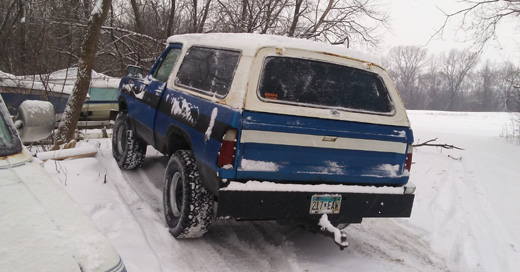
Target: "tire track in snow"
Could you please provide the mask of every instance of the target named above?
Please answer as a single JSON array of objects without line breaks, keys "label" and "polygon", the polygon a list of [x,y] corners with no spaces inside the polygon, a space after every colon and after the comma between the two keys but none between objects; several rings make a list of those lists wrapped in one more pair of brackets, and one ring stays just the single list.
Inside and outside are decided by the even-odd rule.
[{"label": "tire track in snow", "polygon": [[[204,261],[212,260],[217,262],[212,266],[211,271],[215,271],[216,267],[222,268],[220,271],[304,271],[298,265],[292,244],[286,240],[284,236],[278,232],[278,225],[273,222],[236,222],[232,220],[220,220],[214,219],[210,231],[202,238],[194,240],[172,240],[184,246],[193,247],[198,251],[204,251],[204,255],[211,256]],[[163,218],[162,197],[163,175],[167,161],[164,156],[150,156],[145,159],[143,167],[134,171],[120,171],[137,195],[150,206],[160,219],[161,224],[166,225]],[[160,205],[156,202],[160,198]]]},{"label": "tire track in snow", "polygon": [[231,220],[216,220],[212,229],[205,236],[208,241],[217,251],[221,252],[227,262],[231,263],[235,271],[305,271],[298,263],[293,244],[286,239],[284,235],[280,233],[279,228],[282,227],[273,222],[238,222]]},{"label": "tire track in snow", "polygon": [[[399,219],[365,219],[361,225],[354,225],[350,226],[346,229],[347,235],[351,236],[350,242],[352,250],[356,251],[363,255],[387,260],[394,267],[389,271],[452,271],[446,265],[446,260],[432,252],[429,244],[420,236],[415,234],[405,226],[406,221]],[[462,269],[457,271],[470,271]]]},{"label": "tire track in snow", "polygon": [[[152,207],[157,201],[156,197],[149,198],[155,194],[149,191],[144,194],[141,192],[147,190],[137,190],[134,181],[141,179],[143,184],[150,184],[148,177],[139,171],[143,170],[131,171],[119,171],[108,174],[120,195],[120,196],[127,206],[129,211],[139,225],[148,245],[149,250],[156,256],[157,263],[161,271],[229,271],[231,270],[221,257],[203,242],[202,239],[196,240],[175,240],[169,233],[162,216],[162,211]],[[104,162],[112,164],[111,169],[117,169],[116,162],[110,157]],[[102,157],[107,158],[106,153]]]},{"label": "tire track in snow", "polygon": [[[293,250],[282,246],[277,246],[265,241],[265,232],[260,231],[250,222],[236,222],[229,220],[220,220],[214,219],[209,233],[205,234],[203,238],[195,240],[173,240],[177,243],[185,244],[189,241],[192,244],[197,244],[197,250],[203,250],[207,254],[211,256],[211,260],[219,259],[227,264],[227,268],[221,271],[242,271],[246,270],[263,271],[303,271],[296,265],[295,256],[288,258],[291,254],[294,255]],[[162,178],[167,161],[162,157],[147,157],[142,168],[135,171],[121,171],[126,179],[130,181],[129,184],[138,195],[151,206],[157,206],[156,199],[160,199],[161,203],[160,208],[153,207],[153,209],[161,219],[161,223],[165,224],[163,219],[162,196],[162,190],[163,182]],[[278,235],[278,241],[283,241],[288,242],[280,235]],[[266,225],[277,225],[271,222],[265,222]],[[269,232],[274,235],[276,228]],[[225,267],[222,265],[217,265],[213,267]],[[262,255],[262,259],[257,257]]]}]

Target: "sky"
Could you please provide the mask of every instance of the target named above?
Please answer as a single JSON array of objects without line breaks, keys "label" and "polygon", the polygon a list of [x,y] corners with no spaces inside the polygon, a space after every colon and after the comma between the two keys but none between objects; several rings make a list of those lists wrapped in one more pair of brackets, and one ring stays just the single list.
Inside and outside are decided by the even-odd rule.
[{"label": "sky", "polygon": [[[441,10],[448,12],[453,12],[459,10],[463,5],[457,0],[384,0],[390,18],[392,31],[385,31],[382,49],[384,50],[383,55],[391,47],[399,45],[407,45],[424,46],[431,53],[437,53],[448,51],[452,48],[464,49],[469,47],[471,44],[468,37],[459,28],[459,22],[456,20],[450,20],[441,38],[437,36],[431,39],[435,32],[444,24],[445,16]],[[482,58],[485,59],[495,60],[499,62],[510,60],[515,64],[520,65],[520,22],[516,23],[510,20],[501,24],[498,29],[498,40],[489,42],[485,46]]]}]

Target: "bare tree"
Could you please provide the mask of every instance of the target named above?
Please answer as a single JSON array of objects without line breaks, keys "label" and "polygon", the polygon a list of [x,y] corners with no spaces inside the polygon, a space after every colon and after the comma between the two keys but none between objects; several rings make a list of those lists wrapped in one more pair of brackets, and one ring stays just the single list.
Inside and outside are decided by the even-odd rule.
[{"label": "bare tree", "polygon": [[418,81],[418,88],[421,93],[424,93],[424,101],[421,102],[423,106],[419,109],[424,109],[439,110],[444,109],[443,105],[445,101],[442,101],[442,92],[443,78],[440,71],[439,72],[438,58],[432,57],[429,62],[427,68],[426,72],[420,75]]},{"label": "bare tree", "polygon": [[501,65],[497,72],[496,81],[495,83],[496,87],[499,91],[499,106],[501,110],[512,112],[520,112],[520,68],[514,66],[512,63],[508,62]]},{"label": "bare tree", "polygon": [[106,18],[111,5],[112,0],[97,0],[92,10],[81,48],[80,59],[78,65],[78,73],[76,82],[68,101],[66,109],[62,116],[62,118],[56,137],[57,142],[61,141],[66,142],[70,141],[73,137],[80,115],[81,109],[86,97],[90,85],[92,68],[93,69],[96,50],[102,26]]},{"label": "bare tree", "polygon": [[475,82],[477,86],[473,92],[475,95],[475,105],[469,110],[480,111],[496,111],[500,110],[498,96],[499,98],[499,91],[497,87],[497,81],[499,72],[495,64],[491,63],[488,59],[484,64],[480,70],[476,74]]},{"label": "bare tree", "polygon": [[392,48],[389,52],[389,61],[391,62],[390,67],[398,88],[403,97],[403,99],[408,108],[414,109],[418,108],[418,102],[416,97],[417,87],[417,81],[423,67],[427,60],[427,50],[416,46],[399,46]]},{"label": "bare tree", "polygon": [[189,32],[194,33],[203,33],[212,5],[212,0],[191,0],[191,5],[189,6],[191,14]]},{"label": "bare tree", "polygon": [[461,2],[467,3],[466,7],[457,11],[449,13],[445,12],[446,17],[443,25],[437,32],[436,34],[441,34],[451,19],[459,18],[463,21],[461,27],[472,36],[477,44],[479,45],[482,50],[482,46],[490,40],[496,38],[497,28],[506,18],[518,18],[520,15],[520,1],[516,0],[465,0]]},{"label": "bare tree", "polygon": [[135,24],[135,31],[139,33],[144,33],[144,29],[141,16],[140,7],[139,9],[140,3],[137,2],[137,0],[130,0],[131,5],[134,16]]},{"label": "bare tree", "polygon": [[478,60],[478,54],[452,49],[446,54],[442,56],[441,71],[444,75],[446,80],[446,91],[447,93],[445,110],[457,110],[456,106],[460,95],[462,91],[462,85],[466,77],[476,64]]},{"label": "bare tree", "polygon": [[377,47],[379,40],[377,30],[381,27],[386,27],[388,17],[384,12],[380,11],[380,7],[376,0],[327,0],[317,1],[295,0],[294,10],[289,28],[287,32],[289,36],[291,36],[328,42],[334,44],[344,44],[348,47],[354,42],[373,47]]},{"label": "bare tree", "polygon": [[294,0],[294,7],[292,15],[293,15],[292,18],[288,32],[288,36],[290,37],[294,37],[295,36],[296,28],[300,19],[306,11],[308,6],[308,4],[305,0],[305,4],[302,8],[302,4],[304,3],[304,0]]},{"label": "bare tree", "polygon": [[221,14],[217,23],[216,29],[219,31],[228,32],[239,32],[252,33],[259,32],[265,34],[270,32],[279,21],[278,17],[283,10],[287,8],[287,4],[289,0],[217,0],[219,13]]},{"label": "bare tree", "polygon": [[166,36],[169,36],[173,34],[174,25],[175,21],[176,9],[176,0],[170,0],[170,7],[168,15],[168,22],[166,30]]}]

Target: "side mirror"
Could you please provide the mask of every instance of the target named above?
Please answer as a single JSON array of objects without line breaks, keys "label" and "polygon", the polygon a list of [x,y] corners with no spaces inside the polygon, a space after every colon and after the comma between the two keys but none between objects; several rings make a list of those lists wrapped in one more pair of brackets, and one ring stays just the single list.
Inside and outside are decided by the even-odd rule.
[{"label": "side mirror", "polygon": [[32,142],[41,140],[47,138],[51,133],[55,126],[55,111],[53,106],[50,102],[44,101],[38,101],[26,100],[18,107],[18,113],[16,117],[15,126],[17,129],[22,142]]},{"label": "side mirror", "polygon": [[143,69],[141,67],[130,65],[128,65],[127,68],[127,75],[132,78],[141,78],[144,76],[142,75]]}]

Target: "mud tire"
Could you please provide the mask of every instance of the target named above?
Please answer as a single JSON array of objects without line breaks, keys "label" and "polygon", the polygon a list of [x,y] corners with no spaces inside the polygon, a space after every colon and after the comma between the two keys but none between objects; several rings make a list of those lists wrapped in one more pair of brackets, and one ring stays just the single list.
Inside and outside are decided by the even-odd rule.
[{"label": "mud tire", "polygon": [[131,127],[127,112],[120,112],[116,118],[113,131],[112,142],[112,148],[113,156],[118,164],[119,168],[128,170],[140,167],[143,163],[145,157],[147,145],[135,132]]},{"label": "mud tire", "polygon": [[202,185],[196,164],[196,161],[191,151],[181,150],[172,155],[168,163],[165,174],[164,182],[163,199],[165,219],[171,234],[176,238],[196,238],[200,237],[207,232],[211,222],[213,210],[213,195]]}]

